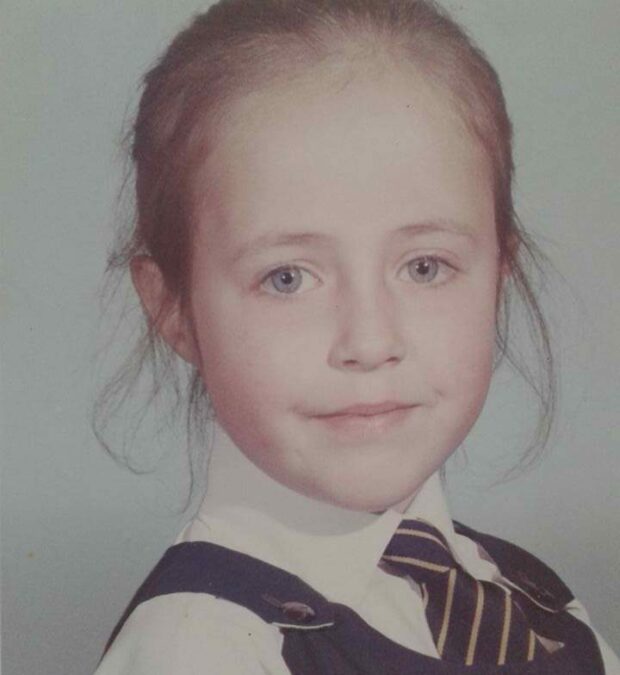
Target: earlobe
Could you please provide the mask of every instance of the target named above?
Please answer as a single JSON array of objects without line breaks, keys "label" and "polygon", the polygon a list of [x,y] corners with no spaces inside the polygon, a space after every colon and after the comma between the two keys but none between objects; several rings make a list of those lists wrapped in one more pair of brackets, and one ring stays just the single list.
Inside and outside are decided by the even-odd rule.
[{"label": "earlobe", "polygon": [[500,268],[500,286],[503,287],[509,280],[512,274],[512,268],[510,262],[507,260],[502,260]]},{"label": "earlobe", "polygon": [[144,311],[151,325],[160,336],[181,358],[192,364],[197,365],[197,355],[190,321],[182,310],[180,299],[172,294],[168,289],[160,269],[151,256],[145,255],[137,255],[132,258],[130,265],[132,282],[140,299]]},{"label": "earlobe", "polygon": [[499,267],[497,276],[496,291],[496,314],[499,312],[501,303],[506,291],[506,287],[513,275],[513,264],[514,258],[513,256],[516,251],[512,248],[512,244],[510,244],[510,249],[507,254],[502,254],[502,252],[498,250],[499,262]]},{"label": "earlobe", "polygon": [[503,257],[505,258],[504,263],[505,270],[502,270],[505,275],[509,276],[512,272],[513,266],[519,254],[521,246],[521,239],[517,232],[518,231],[513,231],[508,235],[507,248],[507,254]]},{"label": "earlobe", "polygon": [[515,263],[521,243],[519,237],[514,233],[510,233],[506,248],[506,252],[502,255],[500,253],[500,285],[503,287],[509,280],[513,273]]}]

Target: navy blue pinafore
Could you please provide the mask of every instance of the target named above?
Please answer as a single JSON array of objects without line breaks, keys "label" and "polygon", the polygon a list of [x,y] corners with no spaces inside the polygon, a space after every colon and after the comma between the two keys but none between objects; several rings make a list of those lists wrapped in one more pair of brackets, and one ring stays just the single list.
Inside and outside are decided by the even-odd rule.
[{"label": "navy blue pinafore", "polygon": [[552,570],[526,551],[506,541],[476,532],[456,522],[455,530],[478,543],[492,556],[502,575],[522,590],[526,601],[521,605],[536,633],[564,645],[556,652],[545,654],[528,664],[466,666],[417,653],[394,642],[370,626],[350,608],[330,601],[315,591],[298,577],[255,558],[211,543],[193,542],[178,544],[168,550],[135,595],[108,642],[109,647],[136,606],[156,596],[182,592],[208,593],[243,606],[280,630],[283,635],[282,657],[293,675],[482,675],[604,675],[604,667],[596,639],[591,629],[564,609],[573,598],[572,593]]}]

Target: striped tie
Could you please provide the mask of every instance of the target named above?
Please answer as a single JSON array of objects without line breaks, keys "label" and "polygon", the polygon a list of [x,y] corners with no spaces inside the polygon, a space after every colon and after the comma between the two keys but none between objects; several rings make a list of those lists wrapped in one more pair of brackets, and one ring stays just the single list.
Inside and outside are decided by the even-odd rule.
[{"label": "striped tie", "polygon": [[477,580],[460,567],[451,554],[446,540],[437,529],[423,521],[408,519],[402,521],[381,558],[398,571],[407,575],[420,585],[428,624],[440,657],[444,659],[470,665],[483,663],[501,665],[507,663],[532,661],[539,652],[544,652],[527,620],[507,589],[495,583]]}]

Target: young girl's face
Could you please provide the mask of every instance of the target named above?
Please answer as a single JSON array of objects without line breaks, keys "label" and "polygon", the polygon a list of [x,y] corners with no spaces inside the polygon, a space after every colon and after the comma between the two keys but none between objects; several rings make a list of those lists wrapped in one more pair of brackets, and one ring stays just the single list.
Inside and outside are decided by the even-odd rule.
[{"label": "young girl's face", "polygon": [[352,509],[373,511],[405,506],[428,476],[437,470],[465,437],[482,408],[491,376],[499,266],[491,179],[487,159],[443,96],[410,70],[372,68],[365,64],[340,82],[324,74],[265,90],[232,102],[196,186],[198,196],[209,194],[199,208],[193,250],[188,320],[193,360],[199,368],[221,425],[246,455],[267,474],[295,491]]}]

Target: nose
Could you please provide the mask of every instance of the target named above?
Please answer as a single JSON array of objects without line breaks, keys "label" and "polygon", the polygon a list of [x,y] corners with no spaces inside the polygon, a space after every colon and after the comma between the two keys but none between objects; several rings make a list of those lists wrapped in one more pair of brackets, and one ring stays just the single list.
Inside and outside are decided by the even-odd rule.
[{"label": "nose", "polygon": [[336,336],[330,350],[328,361],[331,366],[340,370],[361,371],[371,371],[384,366],[394,366],[402,361],[406,353],[406,342],[402,333],[400,319],[398,315],[397,306],[387,289],[383,288],[373,293],[366,292],[348,293],[342,300],[336,321],[337,327]]}]

